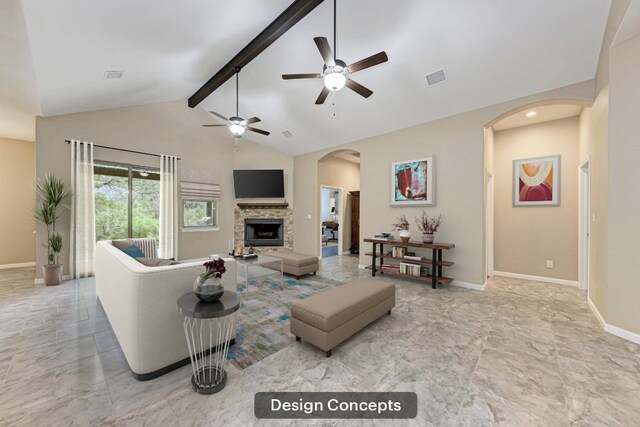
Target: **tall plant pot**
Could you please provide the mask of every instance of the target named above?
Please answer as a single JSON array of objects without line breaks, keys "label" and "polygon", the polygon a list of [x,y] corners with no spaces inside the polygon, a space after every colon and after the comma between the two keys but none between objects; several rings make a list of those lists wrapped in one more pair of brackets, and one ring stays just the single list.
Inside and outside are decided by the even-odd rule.
[{"label": "tall plant pot", "polygon": [[54,264],[52,265],[43,265],[43,272],[44,284],[47,286],[53,286],[58,285],[62,282],[62,278],[63,266],[59,264]]},{"label": "tall plant pot", "polygon": [[423,243],[433,243],[434,241],[434,234],[432,233],[423,233],[422,236]]}]

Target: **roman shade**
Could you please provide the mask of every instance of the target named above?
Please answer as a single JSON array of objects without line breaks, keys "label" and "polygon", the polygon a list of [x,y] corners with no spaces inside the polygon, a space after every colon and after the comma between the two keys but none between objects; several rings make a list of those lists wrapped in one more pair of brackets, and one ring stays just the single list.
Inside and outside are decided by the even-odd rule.
[{"label": "roman shade", "polygon": [[181,181],[180,185],[181,197],[184,200],[203,200],[207,201],[214,200],[220,200],[221,194],[220,182],[215,174],[207,171],[191,170],[181,170]]},{"label": "roman shade", "polygon": [[197,182],[181,181],[181,198],[189,200],[219,200],[221,192],[219,184]]}]

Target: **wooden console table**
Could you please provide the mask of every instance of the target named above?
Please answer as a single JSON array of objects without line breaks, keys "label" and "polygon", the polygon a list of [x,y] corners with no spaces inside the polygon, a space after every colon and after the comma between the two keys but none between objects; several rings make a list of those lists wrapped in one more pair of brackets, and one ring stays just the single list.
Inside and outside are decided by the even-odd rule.
[{"label": "wooden console table", "polygon": [[[442,277],[442,267],[449,267],[455,263],[442,260],[442,251],[453,249],[456,244],[444,243],[436,243],[430,244],[419,242],[411,242],[403,243],[402,241],[379,239],[364,239],[364,242],[373,244],[373,251],[365,254],[372,257],[371,265],[364,268],[372,270],[372,276],[375,277],[377,271],[383,274],[389,274],[411,278],[431,283],[433,289],[437,289],[437,283],[448,284],[452,282],[454,278]],[[382,269],[384,258],[402,261],[409,263],[428,266],[431,266],[431,274],[427,276],[416,276]],[[422,249],[432,249],[432,259],[414,260],[390,256],[384,254],[384,245],[399,247]],[[376,260],[379,259],[379,267],[376,267]],[[379,244],[379,252],[376,250]]]}]

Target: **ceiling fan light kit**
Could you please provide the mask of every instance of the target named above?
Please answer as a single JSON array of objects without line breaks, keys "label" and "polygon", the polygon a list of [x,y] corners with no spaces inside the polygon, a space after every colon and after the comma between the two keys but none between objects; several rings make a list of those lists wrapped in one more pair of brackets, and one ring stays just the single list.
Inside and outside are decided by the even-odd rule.
[{"label": "ceiling fan light kit", "polygon": [[336,32],[336,0],[334,0],[334,49],[332,51],[328,41],[325,37],[315,37],[314,41],[325,63],[323,67],[322,74],[311,73],[301,74],[286,74],[282,75],[283,80],[306,79],[315,79],[322,78],[324,83],[322,90],[315,103],[319,105],[324,103],[328,95],[331,91],[336,92],[345,87],[345,86],[364,97],[367,98],[373,94],[371,90],[349,78],[349,75],[354,73],[388,61],[387,54],[383,51],[355,63],[348,65],[343,61],[336,58],[336,41],[337,37]]},{"label": "ceiling fan light kit", "polygon": [[238,75],[240,71],[240,67],[236,67],[236,115],[229,118],[210,110],[210,113],[221,119],[225,120],[228,124],[223,124],[203,125],[203,127],[217,127],[224,126],[228,127],[230,132],[237,138],[241,137],[247,130],[253,132],[268,136],[270,132],[248,126],[250,124],[262,121],[258,117],[253,117],[245,120],[239,116],[239,82]]}]

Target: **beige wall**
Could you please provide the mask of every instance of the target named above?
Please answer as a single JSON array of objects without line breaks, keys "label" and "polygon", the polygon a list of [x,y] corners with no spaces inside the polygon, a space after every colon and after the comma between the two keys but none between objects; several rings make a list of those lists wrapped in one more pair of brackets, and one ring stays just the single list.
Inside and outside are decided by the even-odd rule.
[{"label": "beige wall", "polygon": [[[435,239],[439,241],[456,243],[456,248],[445,255],[446,259],[454,261],[455,265],[444,272],[457,280],[480,285],[484,283],[484,180],[484,126],[496,117],[521,105],[549,99],[571,99],[592,100],[594,96],[594,81],[589,81],[575,85],[503,103],[363,140],[298,156],[294,158],[295,192],[294,224],[296,231],[294,246],[296,250],[317,255],[319,246],[317,232],[319,228],[318,203],[317,161],[330,152],[340,149],[351,149],[361,152],[361,238],[389,230],[395,218],[403,213],[412,218],[420,213],[422,208],[391,208],[390,203],[390,168],[392,162],[431,155],[435,157],[436,206],[425,209],[430,213],[441,213],[445,216],[443,226]],[[369,248],[361,242],[360,264],[371,262],[363,255]],[[412,223],[411,232],[416,239],[419,233]]]},{"label": "beige wall", "polygon": [[580,118],[579,153],[579,165],[583,164],[585,160],[590,159],[590,262],[589,285],[589,297],[604,317],[607,313],[607,267],[608,239],[607,235],[608,201],[608,130],[609,94],[608,85],[605,88],[600,92],[591,108],[583,108]]},{"label": "beige wall", "polygon": [[[350,247],[351,225],[351,200],[350,191],[360,191],[360,165],[334,156],[330,156],[318,162],[318,187],[322,185],[333,187],[342,188],[343,192],[342,199],[342,211],[344,214],[344,220],[342,225],[341,223],[343,238],[342,247],[341,251],[344,252],[348,251]],[[321,202],[318,198],[318,211],[317,215],[320,216]],[[318,195],[320,193],[318,188]]]},{"label": "beige wall", "polygon": [[[232,173],[235,162],[234,138],[223,129],[202,128],[202,124],[210,121],[210,117],[204,110],[187,108],[186,102],[168,102],[162,103],[50,117],[38,117],[36,130],[37,148],[37,176],[40,177],[47,173],[53,173],[69,182],[70,158],[68,145],[63,141],[71,138],[93,142],[97,144],[153,153],[175,155],[182,159],[179,164],[179,168],[213,173],[221,185],[222,193],[219,209],[220,231],[194,232],[179,232],[179,259],[187,259],[201,257],[217,252],[226,252],[229,240],[233,238],[234,218],[234,197]],[[159,158],[137,155],[96,148],[95,159],[117,161],[148,166],[159,166]],[[60,220],[60,228],[68,242],[69,224],[69,215],[66,211]],[[264,158],[270,158],[270,165],[275,167],[277,155],[272,156],[269,148],[262,153]],[[45,262],[44,249],[37,244],[37,263]],[[61,258],[68,272],[68,248],[64,249]],[[253,164],[254,159],[239,162],[246,167],[261,167]],[[37,242],[41,243],[44,229],[38,228]],[[286,162],[279,167],[287,167]],[[240,147],[247,141],[242,140]]]},{"label": "beige wall", "polygon": [[293,204],[293,156],[288,154],[283,153],[260,144],[244,139],[239,141],[237,150],[234,157],[234,169],[283,169],[285,182],[285,198],[292,208]]},{"label": "beige wall", "polygon": [[[484,203],[483,208],[483,223],[485,226],[483,230],[485,243],[485,251],[483,259],[483,276],[488,278],[490,273],[487,268],[488,259],[493,249],[493,246],[489,246],[493,240],[489,240],[487,234],[488,220],[487,216],[488,214],[487,197],[487,188],[489,180],[489,174],[494,175],[494,161],[495,139],[495,133],[492,127],[484,127],[484,168],[485,166],[483,181],[483,199]],[[494,182],[494,199],[495,197],[495,180]]]},{"label": "beige wall", "polygon": [[32,215],[32,211],[35,205],[35,171],[36,167],[35,156],[35,142],[0,138],[0,157],[2,164],[0,171],[0,243],[0,267],[4,265],[30,263],[35,262],[35,222]]},{"label": "beige wall", "polygon": [[640,217],[640,197],[636,184],[640,179],[640,170],[637,165],[640,158],[640,85],[638,81],[640,74],[640,34],[612,48],[610,52],[609,85],[609,147],[608,238],[608,279],[607,322],[640,335],[640,290],[637,265],[640,258],[640,228],[638,224]]},{"label": "beige wall", "polygon": [[[536,124],[495,132],[494,171],[495,202],[494,207],[494,270],[499,271],[574,281],[578,280],[578,188],[577,177],[579,138],[579,118],[575,117]],[[560,207],[513,207],[513,161],[517,159],[555,155],[561,155],[560,176],[555,175],[554,179],[560,179]],[[552,260],[555,264],[553,269],[546,268],[546,260]]]}]

